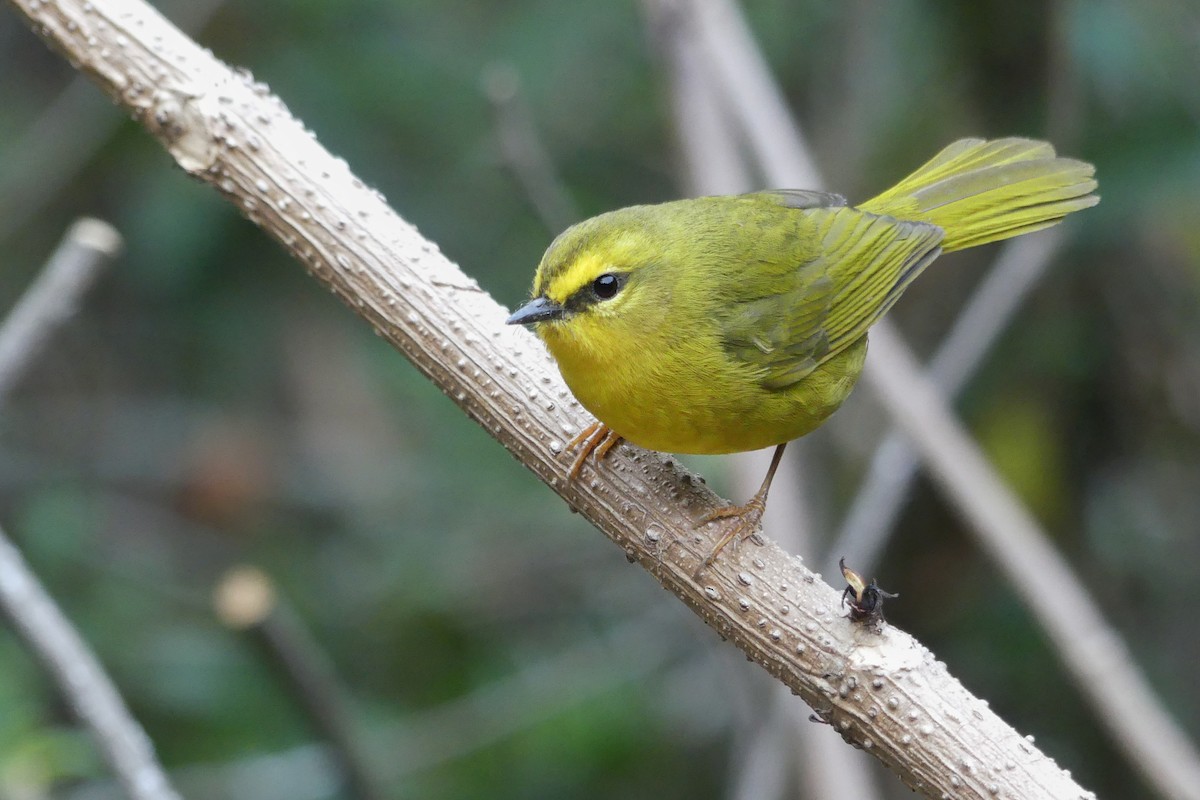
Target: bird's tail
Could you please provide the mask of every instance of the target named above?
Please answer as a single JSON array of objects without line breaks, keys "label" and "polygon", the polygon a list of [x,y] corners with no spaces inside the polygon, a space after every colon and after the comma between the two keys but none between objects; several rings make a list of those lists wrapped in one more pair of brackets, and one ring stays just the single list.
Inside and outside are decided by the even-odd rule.
[{"label": "bird's tail", "polygon": [[954,142],[894,187],[857,207],[863,210],[907,220],[928,221],[945,229],[942,250],[947,252],[1007,238],[1054,225],[1069,213],[1097,204],[1093,164],[1057,156],[1051,144],[1017,137],[993,140],[965,139]]}]

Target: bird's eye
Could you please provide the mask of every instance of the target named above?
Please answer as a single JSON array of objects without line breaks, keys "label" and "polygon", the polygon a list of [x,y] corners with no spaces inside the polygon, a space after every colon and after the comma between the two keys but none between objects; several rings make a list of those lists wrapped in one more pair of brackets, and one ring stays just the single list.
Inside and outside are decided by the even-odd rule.
[{"label": "bird's eye", "polygon": [[610,299],[616,295],[622,287],[623,283],[622,276],[611,273],[605,273],[596,278],[592,285],[593,290],[597,298],[604,300]]}]

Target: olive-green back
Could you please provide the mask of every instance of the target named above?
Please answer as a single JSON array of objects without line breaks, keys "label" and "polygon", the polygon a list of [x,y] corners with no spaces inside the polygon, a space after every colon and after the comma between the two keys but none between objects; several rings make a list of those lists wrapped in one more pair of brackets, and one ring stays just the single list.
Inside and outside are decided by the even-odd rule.
[{"label": "olive-green back", "polygon": [[[780,217],[776,225],[798,229],[794,246],[776,255],[753,242],[748,249],[760,263],[770,259],[791,259],[791,270],[770,270],[774,280],[763,282],[764,269],[755,269],[752,296],[736,292],[722,314],[723,343],[729,355],[756,370],[763,387],[780,390],[801,381],[813,370],[860,339],[870,326],[895,303],[905,288],[940,252],[941,229],[928,223],[900,221],[842,205],[827,205],[799,209],[783,204],[794,195],[778,193],[759,194],[760,214]],[[827,200],[841,200],[835,196],[822,196]]]},{"label": "olive-green back", "polygon": [[[795,230],[796,243],[792,248],[762,247],[743,236],[745,251],[761,259],[778,250],[792,259],[792,273],[746,265],[755,275],[753,297],[737,296],[729,303],[723,323],[725,349],[732,357],[761,373],[760,384],[771,389],[786,389],[859,340],[939,253],[1011,237],[1054,225],[1069,213],[1096,204],[1094,169],[1089,163],[1057,157],[1049,143],[1010,138],[990,141],[969,138],[955,142],[891,189],[853,209],[836,195],[789,191],[741,196],[758,204],[763,228]],[[760,275],[772,276],[765,284]]]}]

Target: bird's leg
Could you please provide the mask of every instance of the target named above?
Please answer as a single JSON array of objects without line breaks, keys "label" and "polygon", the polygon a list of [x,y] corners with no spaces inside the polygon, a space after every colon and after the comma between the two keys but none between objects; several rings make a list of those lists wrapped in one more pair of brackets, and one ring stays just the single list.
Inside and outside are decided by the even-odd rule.
[{"label": "bird's leg", "polygon": [[595,453],[595,458],[597,462],[604,458],[610,450],[620,442],[623,438],[599,420],[583,429],[567,443],[567,450],[579,446],[580,450],[573,461],[568,474],[568,480],[572,481],[578,478],[584,463],[589,454]]},{"label": "bird's leg", "polygon": [[737,521],[725,532],[703,563],[703,567],[711,566],[720,552],[732,541],[746,539],[758,533],[770,486],[783,454],[786,443],[777,446],[767,473],[762,484],[756,493],[746,504],[739,506],[727,506],[716,509],[705,516],[701,524],[719,519],[732,518]]}]

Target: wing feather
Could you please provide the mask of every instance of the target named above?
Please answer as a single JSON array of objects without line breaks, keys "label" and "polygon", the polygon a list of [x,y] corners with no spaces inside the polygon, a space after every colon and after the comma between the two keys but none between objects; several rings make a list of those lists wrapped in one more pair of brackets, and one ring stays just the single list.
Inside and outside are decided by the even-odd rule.
[{"label": "wing feather", "polygon": [[819,256],[798,260],[781,292],[732,304],[725,322],[724,346],[730,355],[759,373],[763,387],[781,390],[804,379],[816,368],[860,339],[874,322],[893,305],[910,282],[938,255],[943,234],[941,227],[921,222],[908,222],[847,207],[820,207],[804,209],[805,223],[814,227]]}]

